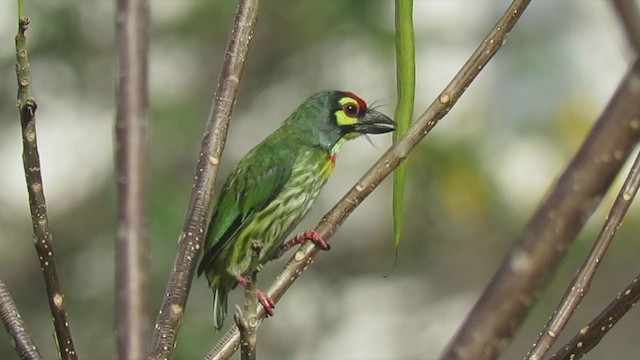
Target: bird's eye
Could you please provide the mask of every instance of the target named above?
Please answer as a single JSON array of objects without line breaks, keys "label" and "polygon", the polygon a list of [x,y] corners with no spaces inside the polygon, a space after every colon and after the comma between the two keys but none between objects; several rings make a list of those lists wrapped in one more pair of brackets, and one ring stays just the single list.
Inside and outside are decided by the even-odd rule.
[{"label": "bird's eye", "polygon": [[359,112],[359,109],[357,105],[353,103],[346,103],[348,104],[344,104],[342,107],[343,112],[349,117],[351,117],[353,118],[357,116]]}]

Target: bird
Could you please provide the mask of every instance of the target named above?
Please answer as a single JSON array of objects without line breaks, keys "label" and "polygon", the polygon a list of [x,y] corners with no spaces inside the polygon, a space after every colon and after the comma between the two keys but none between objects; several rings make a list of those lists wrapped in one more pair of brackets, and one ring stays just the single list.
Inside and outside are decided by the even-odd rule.
[{"label": "bird", "polygon": [[[290,248],[309,240],[322,250],[328,250],[329,246],[319,233],[312,230],[304,231],[285,243],[285,239],[309,211],[335,167],[337,154],[345,143],[362,135],[387,133],[396,130],[395,122],[382,113],[367,106],[366,102],[352,92],[332,90],[320,92],[309,97],[283,122],[281,126],[251,150],[239,161],[225,181],[213,207],[205,238],[202,257],[197,270],[198,277],[205,274],[213,296],[213,324],[218,331],[222,328],[227,312],[227,299],[229,292],[239,284],[247,288],[249,275],[255,270],[252,266],[253,243],[258,242],[261,246],[256,260],[259,266],[279,257]],[[257,299],[265,309],[267,315],[273,315],[274,301],[265,293],[256,289]]]}]

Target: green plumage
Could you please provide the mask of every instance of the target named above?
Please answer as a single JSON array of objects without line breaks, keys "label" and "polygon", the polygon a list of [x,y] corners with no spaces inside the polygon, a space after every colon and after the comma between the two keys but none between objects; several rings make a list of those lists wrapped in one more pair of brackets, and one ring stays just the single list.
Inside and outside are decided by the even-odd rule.
[{"label": "green plumage", "polygon": [[[366,109],[364,102],[351,93],[336,91],[318,93],[306,100],[278,129],[250,151],[236,166],[226,180],[214,208],[207,232],[204,253],[198,269],[198,276],[205,272],[214,297],[214,324],[217,329],[221,329],[227,310],[227,295],[238,283],[235,276],[247,276],[251,270],[252,239],[263,243],[258,263],[263,264],[274,258],[286,237],[308,212],[332,172],[336,153],[345,140],[363,133],[379,133],[393,130],[393,122],[378,112]],[[338,125],[338,119],[345,105],[339,102],[349,97],[359,109],[351,125]]]}]

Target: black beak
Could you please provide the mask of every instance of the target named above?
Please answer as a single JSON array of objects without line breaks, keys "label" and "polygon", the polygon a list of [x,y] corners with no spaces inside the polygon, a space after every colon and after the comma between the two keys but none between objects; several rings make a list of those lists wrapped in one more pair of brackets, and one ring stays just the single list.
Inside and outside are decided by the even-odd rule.
[{"label": "black beak", "polygon": [[357,123],[353,125],[353,130],[362,134],[380,134],[390,132],[395,130],[396,126],[395,122],[385,115],[378,111],[368,109],[365,113],[358,121]]}]

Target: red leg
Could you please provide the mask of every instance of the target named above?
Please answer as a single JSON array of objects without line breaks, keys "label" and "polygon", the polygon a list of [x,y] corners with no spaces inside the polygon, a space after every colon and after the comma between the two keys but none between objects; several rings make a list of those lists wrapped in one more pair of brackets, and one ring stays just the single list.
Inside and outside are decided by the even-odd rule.
[{"label": "red leg", "polygon": [[245,288],[249,287],[248,286],[248,280],[243,277],[240,275],[235,275],[235,278],[238,283]]},{"label": "red leg", "polygon": [[324,240],[320,234],[313,230],[308,230],[296,235],[290,240],[281,246],[280,253],[284,253],[293,247],[302,243],[307,239],[314,243],[316,247],[322,250],[330,250],[330,245]]},{"label": "red leg", "polygon": [[[273,316],[274,314],[275,303],[271,297],[261,290],[255,289],[257,298],[264,308],[267,316]],[[236,281],[246,289],[248,286],[248,280],[243,277],[239,275],[235,275]]]}]

